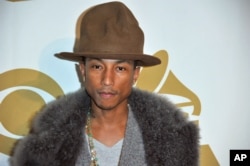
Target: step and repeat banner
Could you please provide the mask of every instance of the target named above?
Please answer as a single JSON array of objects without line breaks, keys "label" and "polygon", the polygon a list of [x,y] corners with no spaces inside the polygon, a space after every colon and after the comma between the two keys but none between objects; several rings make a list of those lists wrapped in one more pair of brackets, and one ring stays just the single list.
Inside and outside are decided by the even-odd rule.
[{"label": "step and repeat banner", "polygon": [[[145,1],[125,0],[121,1],[128,6],[133,12],[145,34],[144,52],[158,57],[162,60],[162,64],[156,67],[142,69],[140,78],[135,86],[167,97],[183,110],[186,115],[200,127],[200,165],[207,166],[229,165],[230,150],[250,150],[250,132],[249,128],[250,122],[250,85],[250,18],[250,0],[183,0],[179,1],[163,0],[149,0]],[[73,62],[65,61],[55,58],[54,53],[73,50],[79,27],[78,22],[82,12],[92,6],[100,3],[109,2],[104,0],[0,0],[0,166],[7,166],[16,141],[26,135],[29,131],[29,127],[33,117],[44,105],[60,96],[79,89],[80,83],[76,70],[77,64]]]}]

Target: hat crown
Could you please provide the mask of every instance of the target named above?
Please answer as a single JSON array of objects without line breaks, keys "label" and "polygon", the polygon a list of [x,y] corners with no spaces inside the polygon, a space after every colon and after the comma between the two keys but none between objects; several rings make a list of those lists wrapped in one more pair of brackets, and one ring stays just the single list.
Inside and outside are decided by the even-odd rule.
[{"label": "hat crown", "polygon": [[67,60],[76,61],[81,61],[85,58],[117,59],[130,60],[137,61],[136,65],[143,66],[151,66],[160,64],[162,62],[159,58],[149,55],[143,53],[144,39],[144,35],[136,19],[132,13],[123,3],[119,2],[111,2],[98,5],[93,7],[84,12],[79,19],[77,23],[77,36],[74,48],[74,52],[63,52],[55,54],[58,58]]},{"label": "hat crown", "polygon": [[85,14],[82,19],[80,33],[80,37],[78,45],[79,47],[77,52],[105,53],[132,54],[130,53],[139,54],[143,54],[144,35],[137,21],[131,11],[123,4],[119,2],[110,2],[112,3],[107,3],[96,6],[88,10]]}]

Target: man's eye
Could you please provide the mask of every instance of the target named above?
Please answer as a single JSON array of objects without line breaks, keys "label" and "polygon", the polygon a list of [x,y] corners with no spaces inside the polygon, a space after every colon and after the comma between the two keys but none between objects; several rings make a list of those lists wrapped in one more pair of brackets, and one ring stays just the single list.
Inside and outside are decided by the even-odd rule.
[{"label": "man's eye", "polygon": [[92,68],[95,69],[100,70],[102,67],[99,65],[93,65]]},{"label": "man's eye", "polygon": [[121,66],[117,67],[117,70],[120,71],[125,71],[127,69],[124,67],[119,67]]}]

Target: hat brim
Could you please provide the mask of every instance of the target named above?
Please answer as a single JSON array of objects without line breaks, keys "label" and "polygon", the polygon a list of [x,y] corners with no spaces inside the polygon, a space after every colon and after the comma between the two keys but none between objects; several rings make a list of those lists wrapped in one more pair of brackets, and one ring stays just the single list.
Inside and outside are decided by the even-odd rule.
[{"label": "hat brim", "polygon": [[63,52],[55,54],[55,56],[61,59],[73,61],[79,62],[83,60],[84,56],[86,58],[91,58],[110,59],[115,59],[128,60],[132,60],[137,61],[137,65],[140,66],[152,66],[157,65],[161,63],[161,60],[158,58],[150,55],[144,54],[120,54],[104,53],[100,54],[90,53],[76,53],[66,52]]}]

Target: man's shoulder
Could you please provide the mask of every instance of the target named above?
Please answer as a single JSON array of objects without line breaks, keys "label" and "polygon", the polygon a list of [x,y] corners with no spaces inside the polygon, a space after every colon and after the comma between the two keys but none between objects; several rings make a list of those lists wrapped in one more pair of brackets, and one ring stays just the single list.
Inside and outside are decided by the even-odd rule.
[{"label": "man's shoulder", "polygon": [[43,112],[44,110],[45,112],[48,111],[52,110],[59,111],[66,111],[66,110],[76,106],[79,104],[81,104],[84,99],[86,95],[84,91],[85,90],[80,89],[80,90],[73,92],[60,96],[56,99],[52,101],[51,101],[45,105],[41,111]]},{"label": "man's shoulder", "polygon": [[65,118],[66,119],[74,114],[80,114],[81,112],[84,108],[87,102],[88,103],[89,103],[87,95],[83,89],[82,89],[75,92],[69,93],[65,95],[59,97],[55,100],[50,102],[43,107],[39,112],[34,119],[33,123],[33,127],[37,129],[41,128],[49,128],[49,126],[53,124],[56,125],[63,122]]},{"label": "man's shoulder", "polygon": [[153,93],[137,89],[133,89],[133,92],[130,99],[130,103],[135,113],[139,117],[150,117],[149,121],[150,120],[154,121],[154,123],[157,123],[171,127],[181,127],[187,125],[191,125],[192,127],[192,123],[189,122],[187,117],[185,115],[184,117],[184,112],[179,108],[164,95],[156,94],[158,93]]},{"label": "man's shoulder", "polygon": [[143,90],[139,90],[141,89],[134,88],[130,97],[130,102],[142,103],[141,107],[142,106],[144,105],[144,107],[156,109],[156,108],[161,109],[172,109],[176,110],[177,108],[174,103],[169,100],[165,95],[157,94],[159,93],[150,92]]}]

